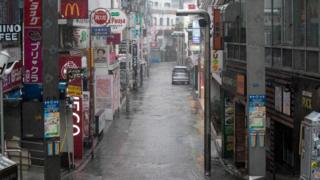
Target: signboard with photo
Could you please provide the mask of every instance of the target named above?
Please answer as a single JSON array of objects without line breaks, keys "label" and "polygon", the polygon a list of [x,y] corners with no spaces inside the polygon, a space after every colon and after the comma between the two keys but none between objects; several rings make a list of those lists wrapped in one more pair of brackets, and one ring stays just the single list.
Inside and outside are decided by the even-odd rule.
[{"label": "signboard with photo", "polygon": [[103,66],[108,67],[108,60],[109,48],[107,47],[98,47],[100,48],[95,48],[94,51],[94,60],[95,66]]}]

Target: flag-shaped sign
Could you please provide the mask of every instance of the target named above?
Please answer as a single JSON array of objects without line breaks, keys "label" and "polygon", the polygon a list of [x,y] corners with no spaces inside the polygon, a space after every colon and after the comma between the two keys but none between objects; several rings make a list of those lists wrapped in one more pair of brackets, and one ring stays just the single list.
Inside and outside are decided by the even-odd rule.
[{"label": "flag-shaped sign", "polygon": [[88,17],[88,0],[61,0],[61,12],[60,12],[62,20],[63,19],[87,19]]}]

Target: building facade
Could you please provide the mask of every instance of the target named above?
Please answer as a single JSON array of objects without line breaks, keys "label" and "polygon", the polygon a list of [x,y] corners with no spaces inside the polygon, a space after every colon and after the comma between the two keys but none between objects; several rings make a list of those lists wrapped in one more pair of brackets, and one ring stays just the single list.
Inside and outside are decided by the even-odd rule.
[{"label": "building facade", "polygon": [[[264,61],[266,72],[266,106],[267,110],[266,127],[266,145],[267,171],[271,173],[298,175],[300,172],[300,150],[299,150],[301,131],[300,133],[301,123],[306,115],[313,111],[319,111],[319,87],[320,83],[319,48],[320,2],[313,0],[308,1],[298,0],[265,0],[264,13],[266,15],[258,20],[264,21],[265,28],[265,32],[256,32],[265,38],[265,57],[257,57],[257,61]],[[221,26],[223,30],[223,45],[224,55],[223,62],[221,101],[224,103],[221,122],[215,124],[222,124],[223,138],[224,156],[233,159],[235,164],[245,169],[248,161],[248,130],[246,118],[244,113],[247,107],[246,94],[247,65],[246,44],[246,28],[253,28],[247,27],[246,18],[246,14],[249,10],[245,8],[246,0],[236,0],[221,4],[217,1],[213,2],[220,11],[222,19]]]}]

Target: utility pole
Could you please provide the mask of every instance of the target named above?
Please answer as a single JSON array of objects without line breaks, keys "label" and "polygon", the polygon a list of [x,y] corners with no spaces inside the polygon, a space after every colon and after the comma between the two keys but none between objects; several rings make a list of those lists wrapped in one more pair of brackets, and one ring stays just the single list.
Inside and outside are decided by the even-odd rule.
[{"label": "utility pole", "polygon": [[[58,53],[59,36],[58,25],[58,1],[54,0],[50,1],[45,0],[41,2],[43,11],[42,14],[43,20],[42,24],[43,28],[42,33],[43,51],[43,105],[45,104],[44,102],[48,99],[55,100],[59,100],[59,95],[58,86],[59,82]],[[45,159],[44,166],[44,180],[60,180],[60,165],[61,167],[59,151],[60,147],[60,137],[56,137],[54,138],[44,138]],[[49,148],[52,147],[52,149]],[[57,149],[57,151],[54,150]]]},{"label": "utility pole", "polygon": [[[247,113],[249,141],[249,148],[248,146],[249,154],[249,176],[252,178],[264,178],[266,174],[266,152],[264,143],[265,135],[265,113],[263,118],[260,117],[256,118],[254,114],[258,113],[263,114],[263,106],[265,111],[265,105],[263,102],[265,103],[265,64],[264,59],[265,55],[264,46],[264,38],[259,32],[264,32],[264,1],[256,0],[247,0],[245,4],[246,4],[246,35],[247,33],[246,39],[247,47],[246,45],[247,57]],[[260,103],[261,104],[259,108],[251,108],[256,106]],[[256,125],[260,123],[260,127]]]},{"label": "utility pole", "polygon": [[204,169],[206,177],[211,175],[211,122],[210,124],[211,118],[211,112],[210,114],[211,106],[210,100],[211,94],[211,89],[210,91],[211,85],[211,62],[210,41],[210,17],[207,11],[203,10],[183,10],[179,9],[176,13],[177,16],[180,16],[197,15],[204,19],[199,19],[199,23],[201,28],[205,28],[205,49],[204,53],[205,65],[205,95],[204,100],[205,98],[204,121]]}]

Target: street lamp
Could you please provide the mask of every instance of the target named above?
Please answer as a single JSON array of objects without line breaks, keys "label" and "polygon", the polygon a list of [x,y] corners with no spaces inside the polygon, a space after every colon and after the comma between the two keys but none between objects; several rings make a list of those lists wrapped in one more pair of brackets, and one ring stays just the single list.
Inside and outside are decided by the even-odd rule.
[{"label": "street lamp", "polygon": [[2,83],[4,75],[6,75],[10,74],[13,69],[15,65],[18,61],[11,61],[12,59],[8,52],[5,50],[4,50],[0,52],[0,111],[1,115],[0,116],[0,122],[1,130],[0,134],[1,138],[1,152],[4,156],[5,151],[4,134],[4,124],[3,107],[3,83]]},{"label": "street lamp", "polygon": [[204,10],[201,9],[197,10],[185,10],[179,9],[176,11],[176,15],[179,16],[197,15],[204,19],[204,23],[200,23],[201,28],[202,27],[206,27],[204,40],[205,38],[205,49],[204,53],[205,65],[205,97],[204,95],[205,103],[205,107],[204,112],[205,116],[204,129],[204,161],[205,159],[204,166],[205,174],[206,176],[210,176],[211,172],[211,134],[210,115],[210,111],[211,107],[210,100],[210,72],[211,68],[210,61],[210,17],[208,13]]}]

